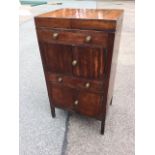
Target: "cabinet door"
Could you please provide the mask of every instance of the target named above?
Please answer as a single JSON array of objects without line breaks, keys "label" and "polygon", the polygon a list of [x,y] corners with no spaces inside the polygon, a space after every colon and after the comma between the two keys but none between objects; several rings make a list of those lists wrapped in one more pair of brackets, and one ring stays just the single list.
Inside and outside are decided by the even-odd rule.
[{"label": "cabinet door", "polygon": [[98,117],[99,113],[100,115],[101,103],[101,97],[100,95],[88,92],[79,92],[78,99],[77,98],[78,103],[79,104],[75,105],[75,108],[78,113],[89,116],[94,117]]},{"label": "cabinet door", "polygon": [[[105,65],[106,65],[106,50],[104,48],[94,47],[74,47],[73,55],[73,59],[72,64],[74,66],[73,68],[73,72],[74,76],[82,77],[86,78],[95,79],[99,79],[103,77]],[[75,64],[74,62],[76,62],[76,66]]]},{"label": "cabinet door", "polygon": [[61,86],[59,85],[49,84],[50,92],[51,98],[52,96],[52,101],[53,105],[60,108],[64,108],[70,110],[74,109],[73,108],[73,104],[75,99],[74,98],[76,97],[74,97],[76,93],[76,91],[70,88]]},{"label": "cabinet door", "polygon": [[72,64],[71,66],[72,60],[72,46],[66,45],[54,44],[43,42],[45,43],[40,43],[41,45],[41,52],[45,67],[47,70],[48,71],[55,73],[61,73],[68,74],[72,74]]}]

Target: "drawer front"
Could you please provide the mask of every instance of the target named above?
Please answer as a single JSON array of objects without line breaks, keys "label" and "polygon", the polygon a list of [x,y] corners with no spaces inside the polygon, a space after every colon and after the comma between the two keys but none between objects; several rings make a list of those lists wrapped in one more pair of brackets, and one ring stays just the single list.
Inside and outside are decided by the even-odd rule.
[{"label": "drawer front", "polygon": [[104,32],[95,31],[79,30],[71,30],[51,29],[43,29],[39,28],[41,29],[37,29],[38,35],[39,40],[50,43],[68,44],[71,45],[89,45],[93,46],[94,45],[98,46],[107,47],[107,44],[108,34]]},{"label": "drawer front", "polygon": [[86,79],[82,78],[73,77],[69,76],[67,76],[60,74],[54,74],[49,73],[45,74],[47,75],[47,80],[50,82],[55,83],[61,86],[65,86],[76,89],[77,90],[81,90],[81,89],[86,91],[90,91],[100,93],[102,93],[104,89],[104,85],[103,81],[91,80]]},{"label": "drawer front", "polygon": [[91,93],[89,92],[81,91],[77,91],[77,90],[66,87],[60,86],[56,84],[50,84],[50,92],[52,99],[53,105],[60,108],[63,108],[77,112],[84,115],[93,117],[97,118],[99,116],[101,107],[101,96],[98,94]]}]

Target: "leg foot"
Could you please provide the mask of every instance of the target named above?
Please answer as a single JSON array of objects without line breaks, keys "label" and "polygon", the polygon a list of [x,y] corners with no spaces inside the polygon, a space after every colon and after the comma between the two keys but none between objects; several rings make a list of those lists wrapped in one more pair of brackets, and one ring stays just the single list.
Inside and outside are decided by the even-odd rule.
[{"label": "leg foot", "polygon": [[110,103],[111,106],[112,104],[113,98],[112,96]]},{"label": "leg foot", "polygon": [[52,106],[51,111],[52,117],[55,118],[56,117],[55,112],[55,108],[53,107]]},{"label": "leg foot", "polygon": [[101,123],[101,134],[104,135],[105,124],[105,120],[102,120]]}]

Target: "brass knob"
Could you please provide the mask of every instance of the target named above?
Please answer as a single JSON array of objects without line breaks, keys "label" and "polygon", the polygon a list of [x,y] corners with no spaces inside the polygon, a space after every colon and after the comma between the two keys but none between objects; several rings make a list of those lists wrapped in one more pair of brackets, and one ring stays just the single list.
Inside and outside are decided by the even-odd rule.
[{"label": "brass knob", "polygon": [[89,43],[92,39],[93,38],[89,35],[90,36],[86,36],[85,41],[85,42]]},{"label": "brass knob", "polygon": [[90,87],[90,83],[88,81],[85,85],[86,88],[89,88]]},{"label": "brass knob", "polygon": [[77,64],[77,60],[73,60],[72,62],[72,66],[76,66]]},{"label": "brass knob", "polygon": [[58,82],[62,82],[63,80],[60,76],[58,79]]},{"label": "brass knob", "polygon": [[53,39],[57,39],[59,35],[58,33],[53,33]]},{"label": "brass knob", "polygon": [[74,103],[76,105],[78,105],[79,101],[77,100],[75,100]]}]

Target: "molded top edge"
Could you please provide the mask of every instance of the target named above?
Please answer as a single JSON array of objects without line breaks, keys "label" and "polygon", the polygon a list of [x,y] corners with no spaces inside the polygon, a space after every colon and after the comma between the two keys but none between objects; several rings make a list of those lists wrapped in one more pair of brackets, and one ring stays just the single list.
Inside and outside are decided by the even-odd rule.
[{"label": "molded top edge", "polygon": [[52,11],[39,15],[35,17],[37,18],[55,18],[72,19],[83,19],[100,20],[117,21],[123,14],[124,10],[120,9],[74,9],[67,8],[63,9],[59,9],[54,11]]}]

